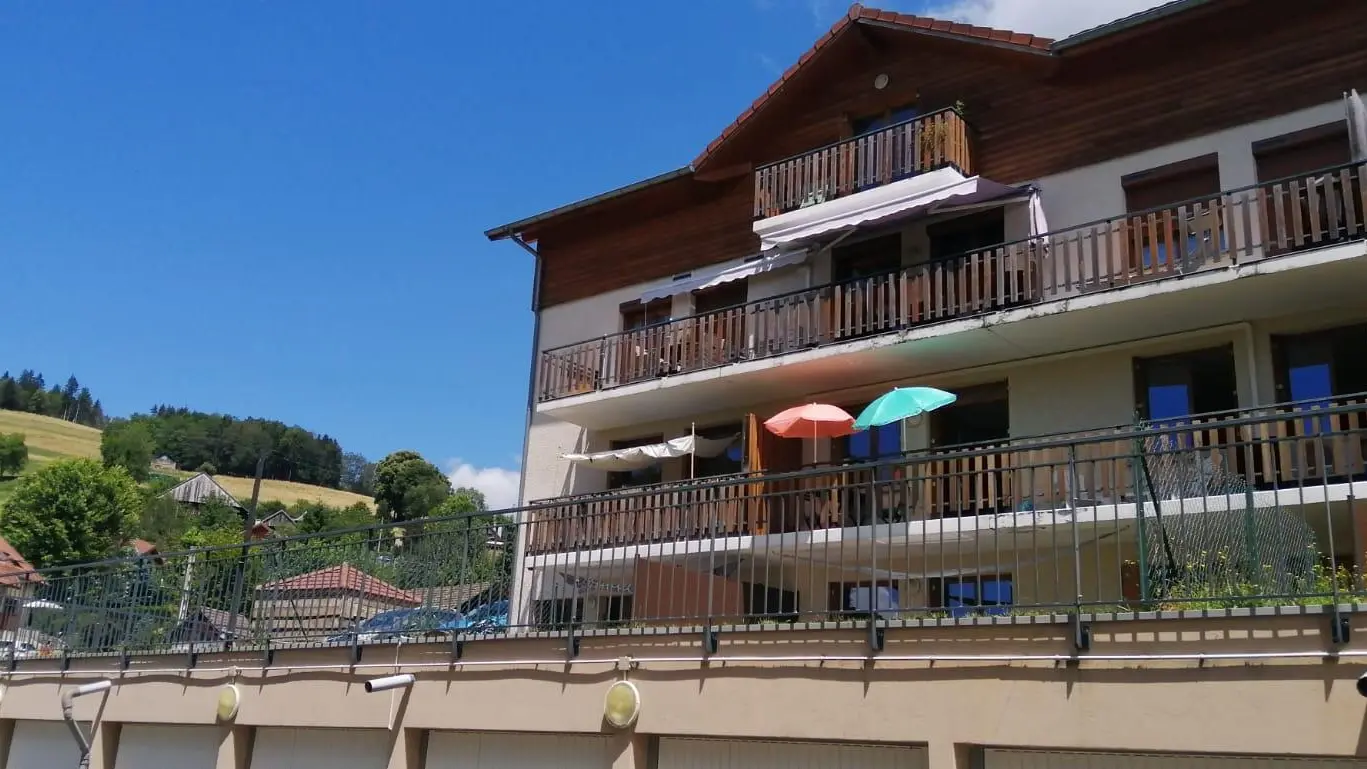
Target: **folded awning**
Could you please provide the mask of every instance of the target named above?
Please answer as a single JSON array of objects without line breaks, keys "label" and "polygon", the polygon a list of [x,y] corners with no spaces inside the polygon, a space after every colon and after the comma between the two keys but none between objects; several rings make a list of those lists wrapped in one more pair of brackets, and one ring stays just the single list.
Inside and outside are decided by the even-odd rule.
[{"label": "folded awning", "polygon": [[650,287],[641,294],[640,301],[645,302],[709,288],[729,282],[743,279],[800,263],[806,260],[808,254],[802,249],[792,250],[772,250],[741,260],[737,260],[695,270],[675,276],[668,281]]},{"label": "folded awning", "polygon": [[929,215],[999,204],[1015,197],[1026,200],[1033,188],[1007,185],[979,177],[965,177],[955,169],[945,168],[905,179],[823,203],[760,220],[754,224],[754,231],[760,236],[762,247],[768,249],[793,248],[824,235],[860,227],[873,226],[916,215]]},{"label": "folded awning", "polygon": [[628,471],[642,469],[666,460],[692,454],[699,457],[715,457],[726,451],[737,439],[738,435],[720,439],[708,439],[690,435],[673,439],[662,443],[587,454],[565,454],[561,457],[574,463],[585,465],[608,471]]}]

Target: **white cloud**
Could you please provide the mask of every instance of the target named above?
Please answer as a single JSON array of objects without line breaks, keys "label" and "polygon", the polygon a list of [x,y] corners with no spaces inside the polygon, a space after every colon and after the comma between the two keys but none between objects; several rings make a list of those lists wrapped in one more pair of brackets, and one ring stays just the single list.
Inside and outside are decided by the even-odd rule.
[{"label": "white cloud", "polygon": [[[1161,0],[941,0],[931,2],[921,13],[927,16],[1055,38],[1061,38],[1163,4]],[[876,1],[869,4],[877,7]]]},{"label": "white cloud", "polygon": [[456,458],[447,464],[450,469],[448,476],[453,488],[467,487],[476,489],[482,492],[490,509],[502,509],[514,507],[518,504],[520,474],[519,470],[494,467],[477,467]]}]

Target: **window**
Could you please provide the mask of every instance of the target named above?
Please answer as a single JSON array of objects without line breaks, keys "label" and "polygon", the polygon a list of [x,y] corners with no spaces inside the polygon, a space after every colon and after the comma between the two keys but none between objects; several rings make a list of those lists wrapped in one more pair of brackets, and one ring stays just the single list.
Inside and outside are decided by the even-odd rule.
[{"label": "window", "polygon": [[854,136],[860,136],[878,131],[893,125],[914,119],[919,113],[916,105],[904,105],[899,107],[887,110],[875,115],[867,116],[850,121]]},{"label": "window", "polygon": [[534,603],[537,624],[552,628],[561,628],[573,623],[581,623],[583,619],[583,599],[553,599],[549,600],[539,600]]},{"label": "window", "polygon": [[1264,184],[1278,180],[1349,163],[1352,159],[1346,121],[1337,122],[1319,126],[1257,142],[1252,147],[1255,160],[1258,182]]},{"label": "window", "polygon": [[632,595],[612,595],[600,597],[598,601],[598,618],[601,623],[608,624],[618,624],[627,622],[632,619]]},{"label": "window", "polygon": [[667,298],[653,300],[644,304],[638,301],[621,305],[622,331],[630,331],[642,328],[670,320],[672,304],[672,300]]},{"label": "window", "polygon": [[[1309,192],[1301,185],[1297,197],[1292,197],[1290,183],[1272,184],[1280,180],[1294,178],[1298,184],[1304,185],[1306,177],[1312,172],[1346,164],[1352,160],[1346,121],[1339,121],[1254,143],[1253,148],[1259,184],[1264,186],[1269,202],[1262,216],[1269,252],[1276,253],[1294,250],[1296,235],[1312,235],[1311,222],[1318,218],[1319,230],[1332,240],[1340,235],[1333,230],[1349,221],[1338,195],[1327,195],[1331,186],[1324,183],[1315,199],[1319,211],[1312,211]],[[1339,207],[1332,217],[1326,205],[1332,199]],[[1322,238],[1315,238],[1305,245],[1314,246],[1322,244]],[[1276,201],[1280,195],[1282,213],[1278,218]],[[1349,194],[1356,194],[1357,183],[1355,178]]]},{"label": "window", "polygon": [[[661,466],[657,463],[644,468],[628,471],[616,471],[608,473],[608,489],[615,489],[644,486],[660,483],[662,478]],[[610,448],[614,451],[622,449],[662,443],[664,439],[661,435],[657,435],[643,438],[615,441],[610,442]]]},{"label": "window", "polygon": [[1006,381],[956,390],[957,399],[954,403],[930,413],[931,445],[937,447],[991,444],[1008,439],[1010,435],[1009,389]]},{"label": "window", "polygon": [[835,247],[832,252],[832,264],[833,278],[835,282],[842,282],[870,276],[883,275],[897,271],[901,266],[901,232],[897,232]]},{"label": "window", "polygon": [[694,314],[699,315],[740,306],[745,304],[748,300],[748,280],[742,279],[727,282],[707,289],[698,290],[694,292]]},{"label": "window", "polygon": [[739,436],[742,431],[742,425],[737,423],[701,429],[696,433],[700,438],[721,439],[735,436],[736,440],[720,455],[713,457],[694,456],[693,461],[693,478],[701,478],[737,474],[743,472],[743,446]]},{"label": "window", "polygon": [[1011,575],[976,575],[960,577],[932,579],[929,583],[931,604],[948,610],[952,617],[961,617],[979,615],[1007,615],[1014,602],[1014,587]]},{"label": "window", "polygon": [[1136,391],[1138,398],[1136,405],[1141,418],[1158,422],[1169,422],[1176,425],[1187,424],[1192,415],[1235,411],[1238,407],[1237,384],[1232,345],[1154,358],[1136,359]]},{"label": "window", "polygon": [[868,613],[874,611],[884,614],[896,614],[900,608],[899,589],[889,581],[865,582],[835,582],[829,584],[828,601],[829,611],[836,612]]},{"label": "window", "polygon": [[[1330,405],[1333,398],[1367,392],[1367,358],[1360,353],[1367,345],[1367,325],[1358,325],[1290,336],[1273,337],[1272,342],[1278,401],[1306,402],[1310,405]],[[1318,420],[1320,430],[1330,430],[1332,418],[1325,417]],[[1307,419],[1305,427],[1308,434],[1316,424]]]},{"label": "window", "polygon": [[1005,242],[1005,218],[1003,209],[998,208],[978,213],[954,218],[927,226],[926,230],[929,242],[929,257],[933,260],[980,250],[999,245]]},{"label": "window", "polygon": [[[1199,255],[1217,243],[1222,250],[1225,243],[1223,233],[1212,232],[1219,224],[1213,226],[1209,217],[1198,216],[1198,205],[1188,201],[1199,200],[1202,206],[1206,199],[1220,195],[1221,187],[1217,155],[1211,154],[1122,177],[1128,213],[1146,213],[1153,209],[1168,208],[1180,203],[1188,203],[1190,221],[1178,221],[1175,216],[1171,222],[1174,230],[1171,234],[1158,232],[1159,243],[1148,243],[1154,232],[1146,223],[1132,218],[1129,225],[1138,231],[1129,238],[1131,269],[1141,266],[1146,269],[1172,266],[1181,258]],[[1168,243],[1176,244],[1179,253],[1168,255]],[[1156,227],[1166,226],[1161,219]]]}]

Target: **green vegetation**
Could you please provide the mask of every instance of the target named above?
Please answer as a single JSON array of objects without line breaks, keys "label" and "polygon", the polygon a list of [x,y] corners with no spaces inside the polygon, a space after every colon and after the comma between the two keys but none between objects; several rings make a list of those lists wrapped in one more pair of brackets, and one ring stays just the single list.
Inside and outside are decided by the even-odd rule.
[{"label": "green vegetation", "polygon": [[8,434],[0,433],[0,478],[11,477],[17,477],[18,473],[23,470],[28,461],[28,451],[25,436],[19,433]]},{"label": "green vegetation", "polygon": [[101,459],[106,467],[123,467],[136,481],[146,481],[149,475],[154,448],[151,432],[144,424],[125,420],[115,420],[105,427],[101,437],[100,450]]},{"label": "green vegetation", "polygon": [[127,533],[133,530],[143,503],[142,495],[135,481],[120,467],[107,468],[92,460],[75,459],[53,462],[22,478],[5,504],[0,521],[0,532],[16,549],[33,563],[40,566],[61,565],[97,560],[109,556],[121,545]]},{"label": "green vegetation", "polygon": [[416,452],[404,450],[392,453],[386,457],[376,466],[374,489],[379,515],[383,520],[394,522],[408,521],[433,515],[447,500],[451,493],[450,482],[442,472]]}]

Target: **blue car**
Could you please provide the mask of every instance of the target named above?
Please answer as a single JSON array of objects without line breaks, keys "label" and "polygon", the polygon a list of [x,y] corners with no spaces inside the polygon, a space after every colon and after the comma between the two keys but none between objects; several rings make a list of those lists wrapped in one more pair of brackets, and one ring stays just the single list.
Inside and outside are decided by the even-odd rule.
[{"label": "blue car", "polygon": [[509,620],[509,602],[506,598],[477,606],[465,615],[469,624],[466,630],[472,633],[493,633],[507,628]]},{"label": "blue car", "polygon": [[380,613],[359,624],[354,630],[329,637],[327,643],[350,644],[354,640],[359,643],[391,642],[400,640],[409,641],[416,640],[427,633],[448,633],[468,629],[472,623],[463,613],[453,610],[426,608],[392,610]]}]

